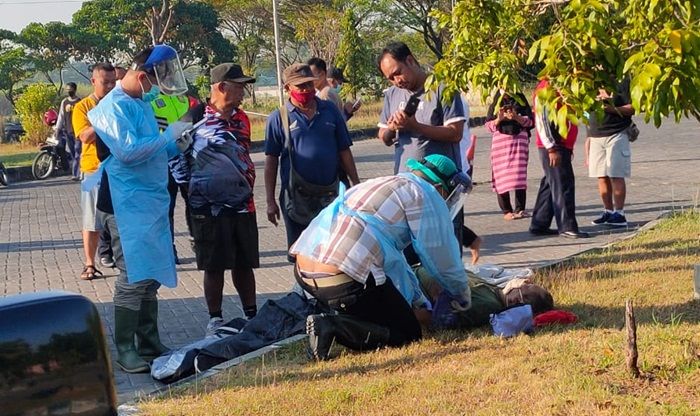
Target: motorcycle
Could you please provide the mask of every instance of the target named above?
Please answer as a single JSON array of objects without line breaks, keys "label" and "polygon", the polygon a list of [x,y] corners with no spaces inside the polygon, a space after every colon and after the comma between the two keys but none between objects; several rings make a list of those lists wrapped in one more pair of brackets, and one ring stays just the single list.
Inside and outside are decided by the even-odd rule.
[{"label": "motorcycle", "polygon": [[65,172],[70,168],[65,151],[61,152],[59,149],[59,141],[53,136],[49,136],[46,140],[46,142],[40,146],[40,150],[33,161],[32,168],[32,174],[35,179],[40,180],[48,178],[55,172]]},{"label": "motorcycle", "polygon": [[53,128],[53,134],[48,137],[44,144],[40,145],[40,149],[32,164],[32,174],[35,179],[40,180],[48,178],[53,173],[57,171],[65,171],[71,168],[68,159],[65,149],[60,148],[57,135],[61,133],[56,131],[56,126],[58,115],[54,109],[50,109],[44,113],[44,123],[48,126]]}]

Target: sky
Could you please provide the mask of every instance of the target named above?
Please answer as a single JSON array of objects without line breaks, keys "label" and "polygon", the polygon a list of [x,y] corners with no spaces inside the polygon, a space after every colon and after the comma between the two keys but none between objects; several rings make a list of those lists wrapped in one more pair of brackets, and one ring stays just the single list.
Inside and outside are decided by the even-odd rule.
[{"label": "sky", "polygon": [[17,32],[21,31],[25,26],[32,22],[46,23],[52,21],[61,21],[66,23],[70,22],[72,16],[81,6],[84,1],[78,0],[0,0],[0,28]]}]

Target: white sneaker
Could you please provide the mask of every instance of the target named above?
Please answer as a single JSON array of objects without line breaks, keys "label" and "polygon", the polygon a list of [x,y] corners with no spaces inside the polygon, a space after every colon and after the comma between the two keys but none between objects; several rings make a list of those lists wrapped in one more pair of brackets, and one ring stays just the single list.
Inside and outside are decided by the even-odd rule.
[{"label": "white sneaker", "polygon": [[216,330],[223,326],[225,322],[224,322],[223,318],[219,317],[214,317],[209,320],[209,321],[207,325],[206,334],[207,337],[211,336],[215,334]]}]

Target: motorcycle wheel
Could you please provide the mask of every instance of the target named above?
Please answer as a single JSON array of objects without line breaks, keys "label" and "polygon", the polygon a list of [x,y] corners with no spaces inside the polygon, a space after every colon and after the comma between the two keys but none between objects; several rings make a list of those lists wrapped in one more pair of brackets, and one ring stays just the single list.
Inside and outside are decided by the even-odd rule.
[{"label": "motorcycle wheel", "polygon": [[0,164],[0,185],[7,186],[8,186],[9,182],[7,172],[3,164],[1,162]]},{"label": "motorcycle wheel", "polygon": [[46,151],[41,151],[35,158],[32,165],[32,174],[35,179],[40,180],[48,178],[54,170],[56,161],[53,155]]}]

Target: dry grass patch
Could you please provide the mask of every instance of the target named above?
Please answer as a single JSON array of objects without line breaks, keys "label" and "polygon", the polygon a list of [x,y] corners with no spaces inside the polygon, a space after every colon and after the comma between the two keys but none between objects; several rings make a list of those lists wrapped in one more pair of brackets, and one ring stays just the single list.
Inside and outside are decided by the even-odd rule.
[{"label": "dry grass patch", "polygon": [[[500,415],[531,414],[544,415],[697,414],[700,400],[700,305],[692,300],[692,265],[700,263],[700,216],[697,212],[674,216],[653,229],[604,251],[583,255],[566,264],[542,272],[536,277],[553,291],[558,307],[574,311],[581,319],[576,325],[539,329],[534,335],[505,340],[491,336],[486,328],[468,333],[444,332],[430,334],[421,342],[401,349],[387,349],[361,355],[342,350],[338,359],[323,363],[308,362],[301,344],[293,345],[230,370],[222,375],[185,388],[175,389],[164,397],[138,404],[144,414],[167,415],[447,415]],[[633,379],[626,372],[624,365],[624,304],[627,297],[636,300],[641,378]]]}]

